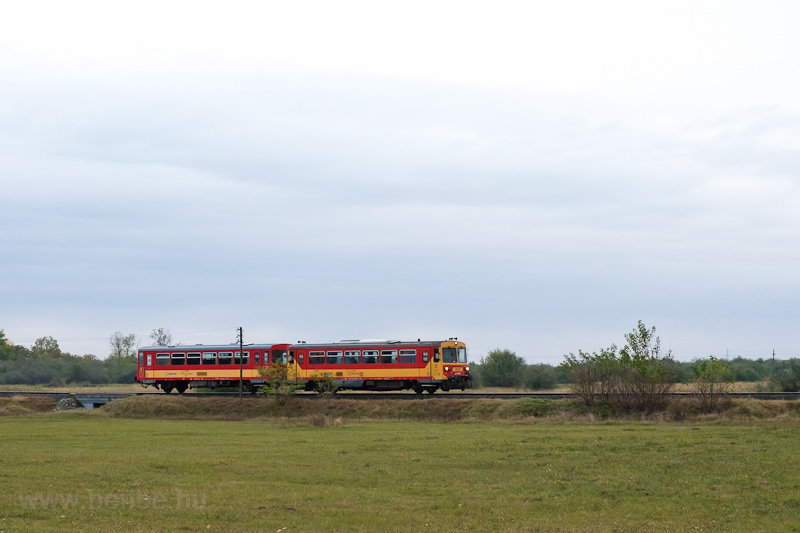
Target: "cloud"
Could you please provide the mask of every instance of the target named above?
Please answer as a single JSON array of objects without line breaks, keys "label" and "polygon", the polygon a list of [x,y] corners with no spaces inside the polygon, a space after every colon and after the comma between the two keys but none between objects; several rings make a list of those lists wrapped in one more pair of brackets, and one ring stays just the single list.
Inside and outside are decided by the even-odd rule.
[{"label": "cloud", "polygon": [[796,112],[780,105],[739,107],[695,113],[693,105],[665,109],[536,89],[501,88],[351,73],[269,68],[250,73],[150,74],[142,80],[61,78],[7,67],[0,92],[0,184],[2,188],[0,294],[14,306],[2,314],[3,328],[17,343],[52,334],[70,351],[104,353],[108,334],[119,329],[144,335],[154,327],[170,327],[184,342],[215,342],[241,324],[257,340],[327,340],[350,337],[450,337],[466,339],[475,354],[506,345],[532,361],[557,362],[563,352],[616,343],[640,318],[659,327],[668,345],[671,337],[687,356],[705,355],[725,341],[750,348],[778,340],[786,347],[796,346],[796,311],[800,192],[796,174],[798,123]]}]

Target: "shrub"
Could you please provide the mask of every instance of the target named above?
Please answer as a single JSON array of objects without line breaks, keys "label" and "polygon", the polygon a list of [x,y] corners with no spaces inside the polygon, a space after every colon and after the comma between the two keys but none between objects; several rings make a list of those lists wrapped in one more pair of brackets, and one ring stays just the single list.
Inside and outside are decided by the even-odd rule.
[{"label": "shrub", "polygon": [[66,385],[66,380],[64,377],[58,376],[60,377],[54,377],[50,379],[46,386],[49,387],[65,387]]},{"label": "shrub", "polygon": [[484,386],[491,387],[519,387],[522,383],[526,364],[524,359],[516,355],[514,351],[496,349],[489,352],[486,358],[481,358],[480,365],[481,380]]},{"label": "shrub", "polygon": [[701,410],[705,412],[711,412],[718,408],[721,401],[729,391],[734,380],[734,376],[729,364],[711,356],[706,360],[696,361],[692,366],[692,384]]},{"label": "shrub", "polygon": [[612,344],[609,348],[603,349],[599,352],[590,353],[579,350],[577,357],[572,353],[564,356],[565,360],[559,367],[569,378],[574,393],[581,398],[586,405],[593,405],[598,398],[609,400],[615,391],[615,377],[618,365],[618,357],[616,353],[616,345]]},{"label": "shrub", "polygon": [[631,333],[625,335],[627,343],[617,354],[615,344],[599,352],[590,353],[579,351],[577,356],[571,353],[566,356],[560,367],[570,378],[573,390],[583,401],[586,405],[592,405],[599,399],[606,401],[618,411],[635,411],[649,413],[665,408],[669,403],[669,394],[673,387],[677,375],[676,366],[669,351],[663,355],[660,346],[660,338],[656,336],[654,327],[648,330],[640,320],[637,326]]},{"label": "shrub", "polygon": [[536,390],[551,389],[555,387],[557,383],[558,374],[552,366],[545,364],[537,364],[535,365],[530,365],[526,368],[525,375],[525,385],[527,389]]},{"label": "shrub", "polygon": [[288,365],[281,363],[274,363],[270,365],[263,366],[258,368],[259,376],[263,378],[265,382],[258,390],[259,393],[275,400],[278,405],[282,406],[286,404],[290,398],[299,388],[293,376],[289,376]]},{"label": "shrub", "polygon": [[339,387],[331,374],[332,373],[324,373],[322,379],[317,381],[316,386],[317,390],[326,397],[330,398],[337,391]]},{"label": "shrub", "polygon": [[800,360],[796,359],[789,359],[791,360],[782,361],[775,372],[770,379],[771,384],[780,391],[785,392],[796,392],[800,391]]}]

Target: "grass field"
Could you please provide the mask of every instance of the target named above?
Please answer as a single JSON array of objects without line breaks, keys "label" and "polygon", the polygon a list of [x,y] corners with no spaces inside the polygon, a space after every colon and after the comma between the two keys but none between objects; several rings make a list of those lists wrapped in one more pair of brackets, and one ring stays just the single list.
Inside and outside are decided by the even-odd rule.
[{"label": "grass field", "polygon": [[[793,419],[747,424],[697,424],[616,422],[560,424],[549,419],[539,423],[503,422],[337,422],[319,428],[305,419],[229,421],[145,420],[112,418],[106,413],[70,413],[0,417],[0,531],[279,531],[565,531],[800,531],[800,478],[795,460],[800,452],[800,426]],[[56,508],[42,508],[49,500]]]}]

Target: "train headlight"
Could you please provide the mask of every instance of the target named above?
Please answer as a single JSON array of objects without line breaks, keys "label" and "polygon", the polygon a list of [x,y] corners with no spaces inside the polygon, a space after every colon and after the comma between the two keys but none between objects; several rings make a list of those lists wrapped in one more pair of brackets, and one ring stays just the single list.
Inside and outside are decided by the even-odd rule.
[{"label": "train headlight", "polygon": [[466,372],[469,372],[469,366],[466,366],[465,369]]},{"label": "train headlight", "polygon": [[445,366],[444,369],[444,371],[449,371],[449,367],[447,366]]}]

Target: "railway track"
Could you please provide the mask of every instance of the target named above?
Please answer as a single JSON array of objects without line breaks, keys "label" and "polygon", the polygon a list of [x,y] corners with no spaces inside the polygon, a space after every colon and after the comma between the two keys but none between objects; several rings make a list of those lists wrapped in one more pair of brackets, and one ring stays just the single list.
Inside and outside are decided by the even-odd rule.
[{"label": "railway track", "polygon": [[[419,395],[412,393],[374,392],[339,392],[332,397],[359,400],[425,400],[431,398],[454,399],[501,399],[505,400],[528,399],[541,399],[558,400],[576,398],[575,394],[569,393],[535,392],[509,392],[505,393],[489,392],[456,392],[450,391]],[[52,398],[56,400],[72,396],[89,400],[93,399],[110,401],[133,396],[145,396],[168,397],[162,392],[78,392],[20,391],[0,391],[0,397],[9,397],[20,396]],[[745,398],[765,400],[800,400],[800,392],[734,392],[727,395],[732,398]],[[196,397],[238,397],[239,392],[188,392],[181,396],[189,398]],[[314,393],[298,393],[296,396],[310,398],[321,398],[321,395]],[[691,397],[693,393],[670,393],[674,397]],[[243,397],[251,399],[260,397],[246,393]],[[169,396],[178,396],[176,392]]]}]

